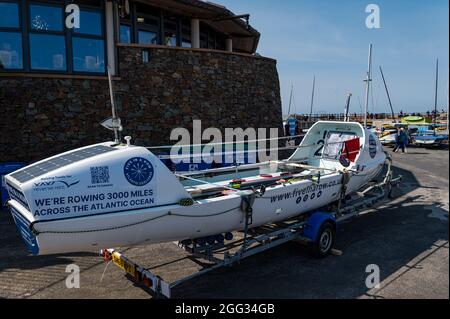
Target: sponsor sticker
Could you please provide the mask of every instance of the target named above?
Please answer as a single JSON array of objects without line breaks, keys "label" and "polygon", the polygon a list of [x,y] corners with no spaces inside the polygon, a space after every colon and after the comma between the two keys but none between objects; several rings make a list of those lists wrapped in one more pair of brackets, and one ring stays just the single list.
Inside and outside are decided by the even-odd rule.
[{"label": "sponsor sticker", "polygon": [[127,161],[124,166],[124,174],[126,178],[129,183],[135,186],[139,186],[139,187],[147,185],[153,179],[154,175],[154,169],[152,164],[147,159],[140,157],[136,157]]}]

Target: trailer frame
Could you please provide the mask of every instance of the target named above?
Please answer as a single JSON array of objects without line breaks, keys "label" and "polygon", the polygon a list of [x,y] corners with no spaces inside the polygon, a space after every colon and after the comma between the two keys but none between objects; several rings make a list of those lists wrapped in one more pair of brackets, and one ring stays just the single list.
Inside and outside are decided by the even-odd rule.
[{"label": "trailer frame", "polygon": [[[115,249],[102,249],[99,254],[104,258],[105,262],[112,262],[126,272],[128,278],[157,297],[171,298],[173,289],[178,286],[197,277],[223,267],[231,267],[248,257],[252,256],[291,241],[297,241],[302,244],[309,246],[317,241],[318,233],[324,223],[328,222],[335,227],[340,223],[361,215],[387,198],[392,198],[392,191],[402,180],[402,175],[393,179],[392,162],[389,155],[387,172],[381,182],[374,182],[363,190],[352,194],[351,198],[343,195],[329,212],[321,210],[299,216],[297,219],[291,219],[280,223],[268,224],[257,228],[249,229],[252,221],[252,209],[250,204],[245,211],[245,226],[243,232],[243,238],[225,243],[199,243],[195,241],[187,241],[175,243],[182,249],[190,254],[190,258],[199,261],[207,261],[212,264],[190,275],[173,282],[168,282],[155,273],[133,261]],[[263,227],[270,225],[273,231],[262,231]],[[219,252],[224,258],[215,257]],[[343,184],[343,194],[345,194],[345,182]],[[231,252],[237,247],[237,251]],[[307,233],[304,228],[309,229]]]}]

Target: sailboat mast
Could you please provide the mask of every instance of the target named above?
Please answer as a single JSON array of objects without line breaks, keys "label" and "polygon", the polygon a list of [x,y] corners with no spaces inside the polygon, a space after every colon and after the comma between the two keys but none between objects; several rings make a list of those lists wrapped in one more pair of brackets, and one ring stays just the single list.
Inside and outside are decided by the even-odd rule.
[{"label": "sailboat mast", "polygon": [[390,107],[393,121],[396,122],[394,110],[392,104],[390,95],[385,78],[383,71],[380,65],[380,70],[384,84],[386,91]]},{"label": "sailboat mast", "polygon": [[447,135],[449,136],[449,106],[449,78],[450,70],[449,68],[447,75],[448,75],[447,84]]},{"label": "sailboat mast", "polygon": [[438,94],[438,90],[439,72],[439,59],[437,59],[436,66],[436,73],[435,98],[435,103],[434,122],[434,135],[436,135],[437,117],[437,112]]},{"label": "sailboat mast", "polygon": [[352,95],[352,93],[348,93],[347,98],[346,106],[345,111],[344,122],[350,122],[349,111],[350,103]]},{"label": "sailboat mast", "polygon": [[291,107],[293,95],[293,90],[294,88],[292,84],[291,90],[289,103],[288,116],[288,117],[292,114],[290,113],[291,111]]},{"label": "sailboat mast", "polygon": [[315,95],[315,88],[316,78],[314,74],[313,84],[312,93],[310,109],[310,119],[311,119],[313,112],[314,101]]},{"label": "sailboat mast", "polygon": [[366,89],[365,106],[365,110],[364,125],[366,129],[368,125],[368,115],[369,101],[370,87],[371,77],[372,57],[372,44],[370,44],[369,48],[368,67],[367,77],[365,81],[366,83]]}]

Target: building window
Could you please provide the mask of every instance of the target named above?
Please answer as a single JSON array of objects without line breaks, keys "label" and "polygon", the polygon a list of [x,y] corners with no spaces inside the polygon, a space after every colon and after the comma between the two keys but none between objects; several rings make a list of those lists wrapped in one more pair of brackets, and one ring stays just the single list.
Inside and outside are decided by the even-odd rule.
[{"label": "building window", "polygon": [[19,70],[23,68],[22,37],[19,13],[19,4],[17,1],[11,2],[0,1],[0,70]]},{"label": "building window", "polygon": [[60,71],[67,71],[66,44],[65,36],[63,28],[63,8],[61,5],[41,4],[32,3],[29,7],[29,26],[30,32],[29,37],[30,59],[30,69],[35,70]]},{"label": "building window", "polygon": [[80,15],[80,28],[74,29],[74,33],[81,34],[100,36],[102,36],[102,16],[101,12],[97,11],[91,11],[81,10]]},{"label": "building window", "polygon": [[[24,71],[104,74],[106,70],[104,18],[104,2],[99,0],[0,0],[0,70],[20,70]],[[64,22],[66,17],[65,6],[74,3],[80,6],[80,28],[67,29]]]},{"label": "building window", "polygon": [[46,70],[63,71],[67,70],[65,37],[61,35],[33,34],[30,34],[30,53],[31,69],[36,70]]},{"label": "building window", "polygon": [[190,20],[186,19],[183,19],[181,25],[181,38],[182,36],[181,42],[181,46],[184,48],[190,48],[192,47],[191,32],[191,24]]},{"label": "building window", "polygon": [[29,25],[32,30],[43,31],[63,31],[63,11],[61,6],[57,7],[48,5],[39,5],[31,4],[30,7],[30,20]]},{"label": "building window", "polygon": [[0,32],[0,69],[23,69],[22,48],[22,37],[21,33],[13,32]]},{"label": "building window", "polygon": [[129,25],[121,24],[120,27],[120,42],[123,43],[128,43],[128,44],[132,42],[131,33],[131,28]]},{"label": "building window", "polygon": [[86,38],[73,38],[73,59],[74,71],[81,72],[88,72],[101,73],[105,72],[104,48],[104,44],[103,40],[92,39]]},{"label": "building window", "polygon": [[208,25],[204,23],[203,22],[200,26],[201,31],[200,42],[201,48],[213,49],[218,50],[225,50],[226,48],[226,36],[223,34],[215,30]]},{"label": "building window", "polygon": [[73,63],[73,70],[76,72],[103,73],[106,71],[105,62],[105,47],[102,15],[100,11],[92,10],[81,10],[80,15],[80,28],[74,29],[74,33],[72,37]]},{"label": "building window", "polygon": [[[179,16],[166,10],[153,7],[136,2],[130,0],[129,7],[123,5],[119,5],[120,24],[120,43],[155,44],[188,48],[192,48],[191,29],[191,19],[185,16]],[[200,47],[205,48],[221,50],[225,50],[225,35],[213,29],[206,23],[201,23],[200,28],[201,33],[200,38]]]},{"label": "building window", "polygon": [[164,15],[164,36],[163,38],[164,40],[163,44],[169,46],[178,46],[178,28],[179,20],[177,17],[170,15]]},{"label": "building window", "polygon": [[[204,49],[208,48],[208,34],[204,31],[201,31],[200,34],[200,48],[206,48]],[[202,28],[200,29],[202,30]]]},{"label": "building window", "polygon": [[18,3],[14,2],[0,2],[0,28],[19,28],[20,24],[19,17],[19,7]]},{"label": "building window", "polygon": [[135,8],[135,17],[134,25],[137,31],[137,37],[136,42],[140,44],[159,44],[160,40],[159,32],[160,30],[160,12],[158,9],[138,4],[137,4]]},{"label": "building window", "polygon": [[149,31],[139,30],[138,33],[138,43],[143,44],[157,44],[157,41],[158,37],[156,32],[153,32]]}]

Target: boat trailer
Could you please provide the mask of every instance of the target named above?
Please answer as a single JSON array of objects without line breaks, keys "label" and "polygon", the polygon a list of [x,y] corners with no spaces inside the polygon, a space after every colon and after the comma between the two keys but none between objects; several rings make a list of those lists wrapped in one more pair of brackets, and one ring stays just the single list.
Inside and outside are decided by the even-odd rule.
[{"label": "boat trailer", "polygon": [[[172,298],[172,289],[188,281],[222,267],[232,267],[246,258],[291,241],[295,241],[308,247],[313,254],[318,257],[323,257],[333,251],[336,227],[340,223],[346,221],[363,214],[369,209],[374,208],[388,198],[392,199],[392,192],[402,180],[402,176],[393,178],[391,157],[388,157],[387,171],[381,182],[373,182],[364,189],[351,195],[345,196],[331,206],[308,214],[304,214],[297,218],[278,223],[269,224],[251,229],[252,215],[251,203],[244,209],[245,217],[245,226],[243,231],[236,233],[236,240],[231,233],[175,243],[181,249],[188,253],[190,259],[203,266],[201,270],[174,282],[168,282],[149,269],[139,265],[115,249],[101,249],[100,254],[107,263],[113,262],[117,266],[126,272],[127,278],[157,297]],[[344,173],[342,186],[345,195],[345,173]]]}]

